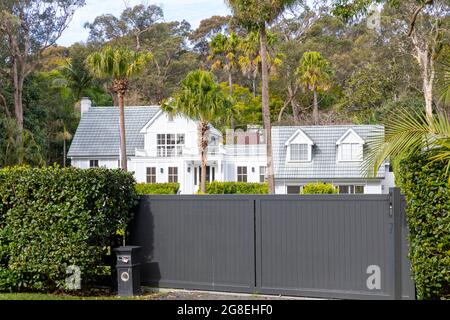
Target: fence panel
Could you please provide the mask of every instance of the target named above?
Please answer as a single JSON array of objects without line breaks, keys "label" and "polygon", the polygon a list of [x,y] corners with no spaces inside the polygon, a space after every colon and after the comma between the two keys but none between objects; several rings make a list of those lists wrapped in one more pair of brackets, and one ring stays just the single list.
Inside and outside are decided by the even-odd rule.
[{"label": "fence panel", "polygon": [[292,295],[333,298],[384,299],[415,299],[415,291],[410,275],[410,266],[407,257],[407,228],[403,200],[397,188],[388,195],[259,195],[143,196],[136,216],[130,228],[130,244],[143,246],[143,262],[141,279],[144,285],[178,288]]}]

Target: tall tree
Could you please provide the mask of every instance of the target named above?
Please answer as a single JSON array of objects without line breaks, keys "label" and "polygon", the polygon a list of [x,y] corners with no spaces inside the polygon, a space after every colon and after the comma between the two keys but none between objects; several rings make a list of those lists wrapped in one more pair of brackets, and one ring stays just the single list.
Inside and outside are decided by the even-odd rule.
[{"label": "tall tree", "polygon": [[38,1],[26,0],[4,0],[0,2],[0,37],[4,37],[7,39],[6,44],[8,54],[9,74],[12,84],[13,91],[14,111],[19,133],[18,138],[20,143],[24,126],[23,91],[25,79],[34,71],[42,60],[42,55],[45,50],[53,46],[67,27],[71,19],[76,8],[84,5],[85,0],[42,0]]},{"label": "tall tree", "polygon": [[436,74],[435,65],[435,60],[439,55],[444,43],[448,42],[449,36],[449,32],[448,17],[450,13],[450,2],[447,0],[406,0],[402,1],[392,0],[333,0],[335,14],[349,20],[362,16],[370,12],[369,7],[376,3],[383,3],[389,6],[396,8],[403,18],[398,29],[403,32],[410,40],[413,47],[413,55],[421,69],[423,95],[425,102],[425,110],[428,117],[431,117],[433,113],[433,91]]},{"label": "tall tree", "polygon": [[270,193],[275,193],[272,147],[271,126],[269,100],[269,76],[267,56],[267,51],[268,47],[267,40],[267,27],[271,24],[290,6],[298,2],[298,0],[226,0],[236,19],[247,28],[250,30],[258,30],[260,38],[260,44],[262,84],[262,100],[263,118],[267,150],[267,160],[268,182]]},{"label": "tall tree", "polygon": [[313,120],[315,125],[318,125],[320,121],[319,115],[318,96],[318,92],[329,90],[331,84],[330,80],[331,70],[330,72],[329,62],[318,52],[305,52],[303,55],[297,72],[299,76],[299,80],[303,85],[306,88],[313,93]]},{"label": "tall tree", "polygon": [[[232,32],[228,36],[221,34],[216,35],[210,42],[210,55],[208,56],[208,60],[214,60],[214,61],[211,67],[212,70],[223,69],[226,73],[228,77],[229,97],[232,98],[233,96],[233,73],[235,69],[239,63],[239,46],[241,39],[236,33]],[[234,129],[234,118],[231,112],[230,114],[230,124],[232,129]]]},{"label": "tall tree", "polygon": [[124,98],[129,88],[129,80],[143,71],[152,58],[150,53],[135,52],[125,47],[115,49],[107,45],[105,48],[88,56],[87,62],[92,72],[96,75],[102,77],[112,78],[113,88],[119,99],[120,125],[120,146],[121,168],[126,171],[127,169],[127,156],[126,147],[125,124]]},{"label": "tall tree", "polygon": [[223,93],[210,72],[201,70],[197,70],[189,73],[182,82],[180,91],[175,96],[175,98],[169,100],[163,105],[163,109],[167,112],[173,114],[180,114],[185,116],[198,122],[198,134],[199,138],[198,142],[201,159],[201,166],[200,191],[206,193],[206,174],[208,143],[208,136],[211,122],[215,121],[222,114],[229,108],[229,100]]}]

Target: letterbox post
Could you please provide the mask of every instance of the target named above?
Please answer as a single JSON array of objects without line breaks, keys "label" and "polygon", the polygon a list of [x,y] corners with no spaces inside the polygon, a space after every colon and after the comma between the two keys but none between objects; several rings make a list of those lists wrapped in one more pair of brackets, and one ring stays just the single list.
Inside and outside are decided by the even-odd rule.
[{"label": "letterbox post", "polygon": [[113,250],[116,254],[117,257],[116,262],[117,275],[118,291],[118,296],[135,296],[141,294],[140,283],[140,259],[139,254],[141,247],[137,246],[121,246]]}]

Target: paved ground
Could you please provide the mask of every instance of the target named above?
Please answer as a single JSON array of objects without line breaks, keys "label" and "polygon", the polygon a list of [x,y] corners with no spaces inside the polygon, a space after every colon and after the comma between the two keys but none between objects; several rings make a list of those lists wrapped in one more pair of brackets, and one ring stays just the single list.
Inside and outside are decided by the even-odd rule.
[{"label": "paved ground", "polygon": [[[152,299],[157,300],[316,300],[311,298],[298,297],[276,296],[249,294],[226,293],[220,292],[198,291],[187,290],[165,289],[159,289],[158,294]],[[153,288],[148,290],[151,292],[154,292]]]}]

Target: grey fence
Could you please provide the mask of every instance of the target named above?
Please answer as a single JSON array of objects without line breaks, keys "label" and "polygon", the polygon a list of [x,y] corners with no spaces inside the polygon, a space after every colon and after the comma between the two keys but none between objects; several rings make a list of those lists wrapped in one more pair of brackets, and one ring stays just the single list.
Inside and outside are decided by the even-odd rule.
[{"label": "grey fence", "polygon": [[177,288],[292,295],[331,298],[384,299],[415,299],[414,285],[411,281],[407,256],[407,229],[404,211],[404,202],[397,188],[393,189],[390,195],[265,195],[146,196],[141,199],[139,208],[130,230],[130,244],[143,246],[143,262],[141,279],[144,285]]}]

